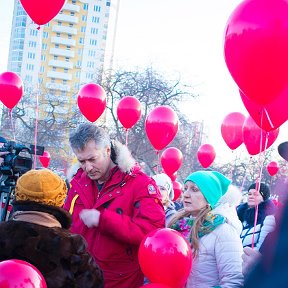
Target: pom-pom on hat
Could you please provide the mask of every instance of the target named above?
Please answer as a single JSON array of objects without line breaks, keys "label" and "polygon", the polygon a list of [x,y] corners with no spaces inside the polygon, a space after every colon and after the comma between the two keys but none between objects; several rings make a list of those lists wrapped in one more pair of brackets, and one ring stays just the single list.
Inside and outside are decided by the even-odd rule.
[{"label": "pom-pom on hat", "polygon": [[48,205],[62,207],[67,193],[67,187],[65,181],[59,176],[50,170],[48,169],[43,169],[39,170],[31,170],[22,175],[17,181],[15,189],[15,195],[16,201],[32,201]]},{"label": "pom-pom on hat", "polygon": [[191,181],[196,184],[203,195],[207,201],[210,205],[212,209],[214,208],[216,204],[222,196],[226,193],[231,182],[231,180],[230,180],[222,174],[216,171],[198,171],[191,174],[185,179],[184,184],[188,181]]},{"label": "pom-pom on hat", "polygon": [[257,183],[253,183],[249,186],[248,191],[252,189],[256,189],[256,185],[259,190],[259,194],[260,193],[264,201],[268,200],[270,196],[270,190],[268,186],[264,183],[260,183],[260,185],[258,188]]},{"label": "pom-pom on hat", "polygon": [[171,179],[168,175],[164,173],[160,173],[160,174],[153,175],[152,177],[155,181],[157,185],[157,186],[161,186],[165,188],[167,190],[169,197],[170,200],[173,200],[174,198],[174,194],[173,185]]}]

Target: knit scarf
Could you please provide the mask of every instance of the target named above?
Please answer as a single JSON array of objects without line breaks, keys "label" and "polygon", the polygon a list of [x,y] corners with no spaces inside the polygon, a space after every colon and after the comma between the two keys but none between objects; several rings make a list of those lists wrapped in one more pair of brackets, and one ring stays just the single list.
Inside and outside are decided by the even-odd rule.
[{"label": "knit scarf", "polygon": [[[220,225],[226,222],[226,218],[223,216],[218,214],[214,214],[210,212],[210,213],[207,214],[206,218],[200,227],[198,234],[199,238],[203,237],[203,236],[208,234],[214,230]],[[175,230],[179,232],[190,242],[192,241],[190,233],[192,227],[193,227],[194,223],[194,219],[190,217],[182,217],[184,218],[178,220],[177,222],[172,225],[171,229]]]}]

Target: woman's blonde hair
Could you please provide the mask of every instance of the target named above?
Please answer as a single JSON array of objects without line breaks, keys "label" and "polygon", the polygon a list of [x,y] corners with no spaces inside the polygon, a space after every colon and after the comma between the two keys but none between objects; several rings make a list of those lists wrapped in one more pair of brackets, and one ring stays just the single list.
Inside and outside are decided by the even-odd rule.
[{"label": "woman's blonde hair", "polygon": [[[208,203],[206,206],[199,211],[198,215],[194,218],[194,222],[192,228],[190,232],[189,239],[191,239],[191,243],[190,241],[192,252],[193,250],[193,258],[197,257],[199,253],[199,236],[198,234],[203,223],[207,216],[207,214],[211,211],[211,207]],[[183,209],[182,209],[173,215],[173,216],[167,227],[170,228],[179,220],[185,217],[187,217],[191,216],[191,212],[188,212]]]}]

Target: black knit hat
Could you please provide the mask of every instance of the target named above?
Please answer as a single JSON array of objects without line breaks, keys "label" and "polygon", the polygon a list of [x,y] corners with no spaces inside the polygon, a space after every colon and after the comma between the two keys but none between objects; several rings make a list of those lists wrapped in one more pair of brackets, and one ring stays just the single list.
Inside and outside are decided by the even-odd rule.
[{"label": "black knit hat", "polygon": [[[269,199],[270,195],[270,190],[268,186],[264,183],[260,183],[259,193],[260,193],[264,201],[267,201],[265,200]],[[252,183],[248,189],[248,193],[250,189],[256,189],[256,183]]]}]

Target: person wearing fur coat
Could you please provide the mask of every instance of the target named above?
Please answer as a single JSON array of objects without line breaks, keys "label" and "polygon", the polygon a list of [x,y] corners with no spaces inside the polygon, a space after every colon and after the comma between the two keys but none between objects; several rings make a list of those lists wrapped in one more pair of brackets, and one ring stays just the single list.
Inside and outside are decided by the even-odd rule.
[{"label": "person wearing fur coat", "polygon": [[127,147],[116,141],[111,141],[107,132],[102,128],[90,123],[85,123],[79,125],[69,138],[70,144],[80,164],[78,171],[71,181],[71,186],[64,207],[68,211],[72,214],[73,223],[71,231],[82,235],[88,243],[88,247],[104,274],[105,288],[136,288],[143,286],[144,278],[138,260],[138,251],[141,242],[148,233],[159,228],[165,228],[165,215],[160,192],[154,180],[143,172],[132,157]]},{"label": "person wearing fur coat", "polygon": [[[82,236],[69,232],[72,219],[70,214],[62,208],[67,192],[66,182],[55,173],[48,169],[42,169],[40,170],[31,170],[22,175],[17,181],[15,189],[15,198],[12,203],[13,209],[10,219],[4,222],[0,222],[0,262],[5,260],[16,259],[25,261],[35,266],[41,273],[44,277],[48,288],[104,288],[103,273],[91,255],[87,250],[87,244]],[[30,282],[16,287],[39,287]],[[5,284],[0,281],[0,287],[7,287]]]}]

